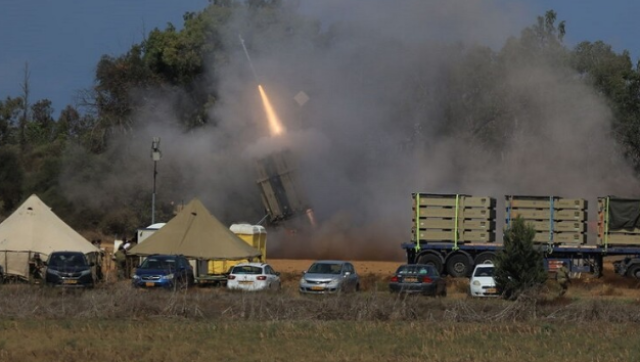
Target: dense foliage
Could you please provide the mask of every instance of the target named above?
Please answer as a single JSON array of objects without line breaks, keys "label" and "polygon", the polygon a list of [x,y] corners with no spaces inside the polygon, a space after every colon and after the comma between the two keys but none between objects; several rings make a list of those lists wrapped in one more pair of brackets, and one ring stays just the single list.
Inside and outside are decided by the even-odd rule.
[{"label": "dense foliage", "polygon": [[[254,0],[250,1],[215,0],[200,12],[186,13],[181,30],[170,24],[164,29],[153,29],[144,40],[120,56],[103,56],[97,64],[94,84],[81,92],[77,106],[66,105],[55,120],[53,106],[48,99],[30,101],[26,86],[24,94],[11,96],[0,101],[0,213],[5,216],[30,194],[36,193],[75,228],[97,228],[106,233],[120,233],[131,231],[149,219],[150,198],[147,191],[133,187],[128,195],[113,195],[111,205],[77,204],[59,187],[62,177],[71,178],[78,183],[100,184],[100,175],[118,172],[108,150],[115,136],[127,135],[138,126],[135,115],[142,110],[149,96],[166,96],[178,122],[176,128],[186,132],[217,122],[214,110],[221,97],[216,71],[230,60],[222,38],[236,26],[248,27],[264,40],[277,37],[307,47],[328,47],[339,40],[340,26],[333,26],[321,32],[317,19],[308,19],[275,0]],[[460,133],[483,141],[487,148],[500,149],[505,135],[514,130],[513,114],[524,111],[530,119],[540,117],[536,105],[505,87],[505,75],[512,67],[543,62],[574,69],[582,76],[577,81],[592,85],[607,101],[613,111],[612,128],[629,161],[636,169],[640,168],[640,71],[626,51],[619,54],[603,42],[584,42],[569,50],[564,44],[565,24],[557,21],[555,12],[549,11],[517,37],[511,37],[499,52],[483,46],[452,46],[445,51],[457,54],[457,58],[443,75],[442,86],[431,101],[440,104],[443,119],[437,131],[446,134]],[[408,80],[407,89],[413,96],[398,108],[398,114],[403,116],[403,109],[424,107],[424,91]],[[240,25],[231,23],[232,15],[246,11],[249,21]],[[160,213],[171,213],[172,207],[167,200],[159,199]],[[418,134],[420,125],[406,124]]]},{"label": "dense foliage", "polygon": [[542,253],[534,247],[533,240],[535,236],[535,229],[531,226],[526,224],[523,218],[519,217],[513,220],[504,234],[504,248],[496,256],[495,261],[495,272],[494,276],[496,283],[504,298],[509,299],[515,299],[522,293],[533,288],[541,286],[547,280],[547,273],[544,267]]}]

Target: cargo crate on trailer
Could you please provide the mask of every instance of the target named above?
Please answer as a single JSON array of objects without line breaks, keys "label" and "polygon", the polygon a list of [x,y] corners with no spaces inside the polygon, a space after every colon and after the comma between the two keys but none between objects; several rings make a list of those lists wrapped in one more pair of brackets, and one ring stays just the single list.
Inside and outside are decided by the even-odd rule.
[{"label": "cargo crate on trailer", "polygon": [[606,197],[598,197],[598,236],[597,241],[599,245],[607,246],[626,245],[633,245],[640,246],[640,199],[628,199],[611,196]]},{"label": "cargo crate on trailer", "polygon": [[586,229],[588,204],[586,200],[574,198],[566,198],[555,196],[541,196],[505,195],[505,219],[507,229],[513,219],[520,217],[535,229],[534,243],[554,245],[580,245],[586,243]]},{"label": "cargo crate on trailer", "polygon": [[413,198],[413,211],[414,215],[412,229],[413,239],[420,242],[429,242],[433,241],[458,243],[475,242],[495,242],[495,199],[461,194],[428,194],[414,193]]}]

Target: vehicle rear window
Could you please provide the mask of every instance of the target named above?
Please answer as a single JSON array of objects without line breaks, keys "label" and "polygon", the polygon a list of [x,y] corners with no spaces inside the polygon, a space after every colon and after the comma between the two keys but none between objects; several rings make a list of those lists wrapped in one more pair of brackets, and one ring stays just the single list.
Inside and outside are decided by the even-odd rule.
[{"label": "vehicle rear window", "polygon": [[435,269],[429,267],[421,266],[408,265],[406,266],[402,266],[397,269],[396,274],[403,275],[426,275],[430,276],[437,275]]},{"label": "vehicle rear window", "polygon": [[251,266],[236,266],[232,269],[231,274],[246,274],[257,275],[262,274],[262,269],[261,267]]},{"label": "vehicle rear window", "polygon": [[483,276],[493,276],[494,268],[495,267],[477,267],[475,271],[474,276],[478,277]]},{"label": "vehicle rear window", "polygon": [[342,264],[320,263],[316,263],[311,266],[307,272],[309,273],[316,274],[340,274],[342,270]]},{"label": "vehicle rear window", "polygon": [[167,259],[153,258],[149,257],[143,262],[140,267],[142,269],[176,269],[176,263],[175,259]]},{"label": "vehicle rear window", "polygon": [[50,257],[49,266],[52,267],[77,267],[88,266],[87,262],[83,254],[77,253],[58,253],[54,254]]}]

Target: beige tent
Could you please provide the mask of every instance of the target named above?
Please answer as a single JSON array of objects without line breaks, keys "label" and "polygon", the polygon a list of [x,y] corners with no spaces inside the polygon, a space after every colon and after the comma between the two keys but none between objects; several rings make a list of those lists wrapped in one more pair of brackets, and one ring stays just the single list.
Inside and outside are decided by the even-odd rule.
[{"label": "beige tent", "polygon": [[87,254],[97,253],[101,251],[93,245],[64,222],[45,204],[35,195],[31,195],[22,205],[0,224],[0,263],[6,274],[27,278],[29,277],[29,269],[28,262],[33,253],[39,253],[44,261],[52,251],[78,251]]},{"label": "beige tent", "polygon": [[145,257],[152,254],[181,254],[189,258],[205,260],[235,260],[259,257],[261,252],[247,244],[212,215],[208,211],[199,200],[194,199],[179,213],[164,226],[141,243],[132,248],[128,253]]}]

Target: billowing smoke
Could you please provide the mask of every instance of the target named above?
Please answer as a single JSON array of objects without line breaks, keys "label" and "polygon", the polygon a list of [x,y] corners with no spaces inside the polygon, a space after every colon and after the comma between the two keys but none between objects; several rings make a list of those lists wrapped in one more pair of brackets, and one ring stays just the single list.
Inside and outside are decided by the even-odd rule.
[{"label": "billowing smoke", "polygon": [[[209,70],[218,82],[219,100],[210,111],[217,124],[184,134],[168,126],[174,122],[171,111],[159,106],[170,102],[154,100],[138,119],[148,127],[135,131],[140,144],[121,147],[128,161],[129,177],[150,179],[149,145],[152,136],[161,136],[163,153],[159,183],[163,200],[199,197],[214,215],[228,223],[238,221],[256,222],[262,217],[260,196],[255,182],[254,159],[285,148],[295,152],[299,181],[321,224],[311,234],[297,235],[273,232],[269,238],[272,257],[281,256],[369,259],[402,259],[400,243],[410,241],[412,192],[459,193],[498,197],[498,209],[505,194],[566,196],[586,198],[593,202],[598,195],[630,193],[638,184],[616,151],[610,132],[611,113],[601,98],[568,69],[561,69],[541,61],[516,63],[487,70],[468,60],[499,52],[509,36],[516,36],[540,14],[527,13],[526,9],[489,1],[387,1],[309,0],[287,5],[278,21],[261,30],[251,25],[247,14],[238,13],[225,35],[224,45],[233,52],[227,65]],[[245,40],[259,79],[288,131],[281,137],[271,138],[255,80],[238,39],[239,32]],[[311,98],[302,107],[292,98],[302,90]],[[299,14],[318,21],[297,28]],[[181,175],[180,182],[168,185],[167,172]],[[477,84],[479,88],[454,84]]]}]

